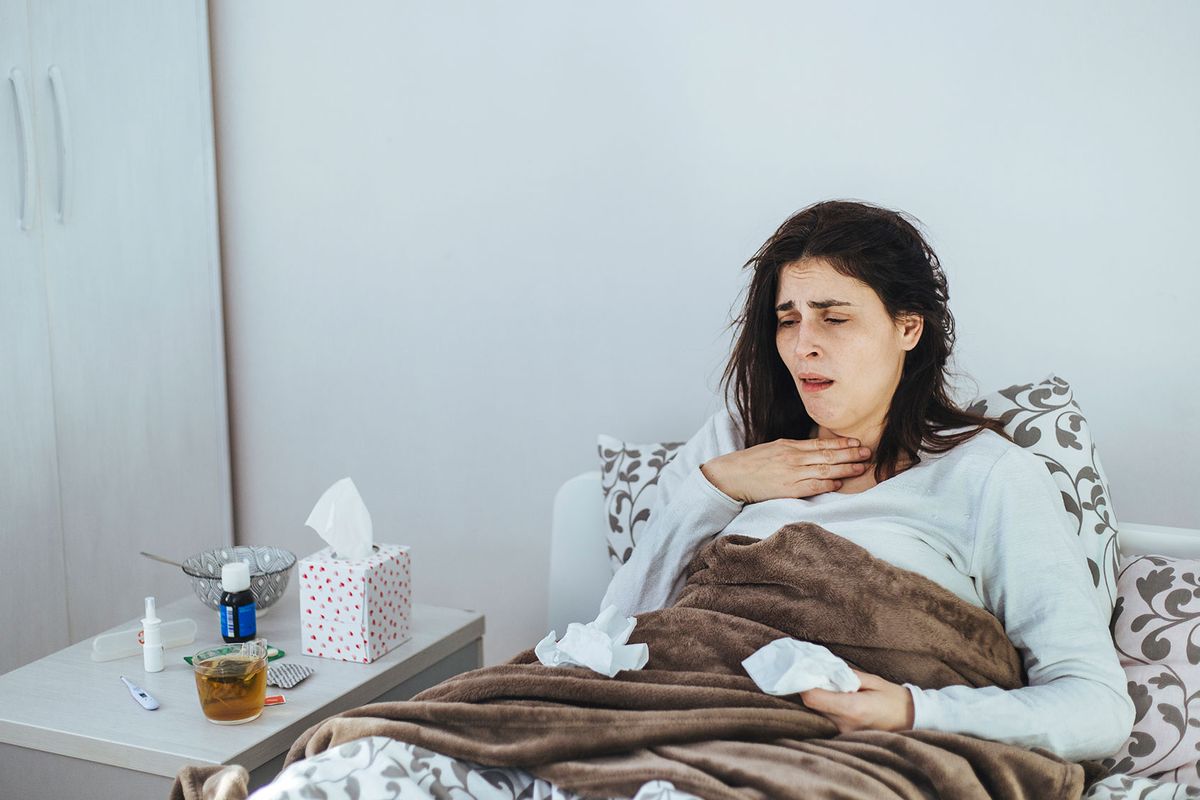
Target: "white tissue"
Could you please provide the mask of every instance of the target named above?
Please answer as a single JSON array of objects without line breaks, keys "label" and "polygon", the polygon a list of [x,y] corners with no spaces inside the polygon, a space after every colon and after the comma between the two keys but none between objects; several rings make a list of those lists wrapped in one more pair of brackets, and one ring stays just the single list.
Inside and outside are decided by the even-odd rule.
[{"label": "white tissue", "polygon": [[305,524],[315,530],[330,546],[338,559],[361,559],[371,555],[373,546],[373,529],[370,515],[352,480],[348,477],[335,482],[318,500]]},{"label": "white tissue", "polygon": [[785,637],[771,642],[758,650],[741,663],[758,686],[766,693],[774,695],[786,695],[818,688],[841,692],[857,691],[861,685],[859,678],[844,661],[822,646]]},{"label": "white tissue", "polygon": [[566,632],[561,641],[555,642],[556,632],[552,631],[536,645],[535,652],[540,662],[547,666],[583,666],[610,677],[623,670],[640,670],[648,661],[648,647],[645,643],[632,645],[626,644],[636,625],[636,619],[632,617],[621,619],[614,604],[603,610],[595,621],[584,624],[576,622],[569,623]]}]

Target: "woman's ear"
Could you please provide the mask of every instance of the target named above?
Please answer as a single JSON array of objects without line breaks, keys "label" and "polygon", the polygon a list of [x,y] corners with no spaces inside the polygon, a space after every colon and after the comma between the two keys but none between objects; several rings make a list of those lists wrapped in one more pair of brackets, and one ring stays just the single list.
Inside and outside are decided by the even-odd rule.
[{"label": "woman's ear", "polygon": [[908,314],[902,316],[896,323],[901,342],[902,350],[909,351],[915,348],[922,334],[924,319],[921,314]]}]

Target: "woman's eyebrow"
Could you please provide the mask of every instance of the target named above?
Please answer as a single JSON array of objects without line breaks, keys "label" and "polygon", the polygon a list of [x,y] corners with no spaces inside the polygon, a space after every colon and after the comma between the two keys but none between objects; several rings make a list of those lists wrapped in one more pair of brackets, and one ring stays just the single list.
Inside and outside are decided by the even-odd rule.
[{"label": "woman's eyebrow", "polygon": [[[853,306],[854,304],[847,301],[839,300],[830,299],[819,301],[808,301],[808,307],[814,309],[825,309],[837,306]],[[775,311],[780,312],[790,311],[795,308],[795,302],[790,300],[776,306]]]}]

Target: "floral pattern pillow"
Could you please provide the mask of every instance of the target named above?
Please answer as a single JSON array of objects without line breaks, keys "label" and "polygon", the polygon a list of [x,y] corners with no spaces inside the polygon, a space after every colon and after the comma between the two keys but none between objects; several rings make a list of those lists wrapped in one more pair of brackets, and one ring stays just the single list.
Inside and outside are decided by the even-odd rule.
[{"label": "floral pattern pillow", "polygon": [[1122,750],[1104,762],[1111,772],[1171,781],[1200,787],[1200,592],[1200,560],[1145,555],[1122,559],[1117,581],[1118,593],[1113,619],[1113,638],[1128,679],[1127,688],[1136,708],[1134,730]]},{"label": "floral pattern pillow", "polygon": [[1094,586],[1109,609],[1113,608],[1117,594],[1116,578],[1118,565],[1117,522],[1111,506],[1108,482],[1086,420],[1067,381],[1053,374],[1040,383],[1015,385],[980,398],[969,406],[968,411],[1003,420],[1006,431],[1016,443],[1042,458],[1059,488],[1065,510],[1075,522],[1086,555]]},{"label": "floral pattern pillow", "polygon": [[[1111,508],[1107,479],[1085,418],[1067,381],[1053,374],[1039,383],[1014,385],[976,399],[967,410],[1000,419],[1016,443],[1042,458],[1060,490],[1065,512],[1073,519],[1083,544],[1094,586],[1110,609],[1116,600],[1117,544],[1117,522]],[[658,478],[664,466],[673,458],[682,443],[631,444],[610,436],[598,436],[604,498],[608,524],[606,533],[611,567],[614,572],[629,558],[637,540],[637,533],[648,521],[655,498]]]},{"label": "floral pattern pillow", "polygon": [[661,471],[677,453],[683,442],[631,444],[610,436],[600,435],[598,441],[604,502],[608,524],[606,534],[611,569],[614,573],[630,557],[637,540],[637,533],[648,521],[657,493],[657,484]]}]

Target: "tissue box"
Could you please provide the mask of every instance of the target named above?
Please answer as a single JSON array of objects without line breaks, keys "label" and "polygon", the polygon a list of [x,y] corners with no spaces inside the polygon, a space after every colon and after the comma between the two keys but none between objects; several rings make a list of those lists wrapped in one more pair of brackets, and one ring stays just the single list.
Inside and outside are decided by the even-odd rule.
[{"label": "tissue box", "polygon": [[301,637],[305,655],[365,663],[371,662],[411,637],[411,560],[408,546],[378,544],[366,559],[336,559],[332,548],[327,547],[299,561]]}]

